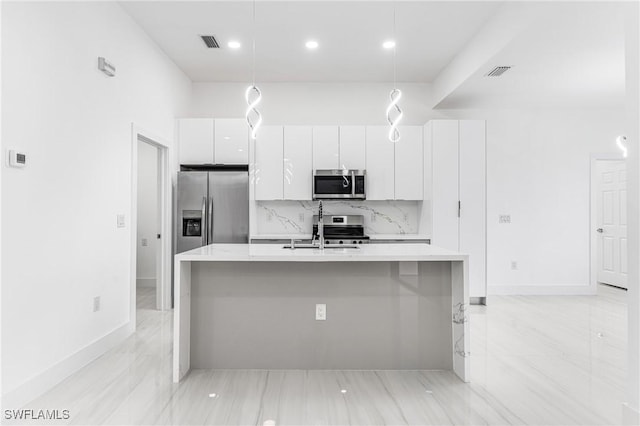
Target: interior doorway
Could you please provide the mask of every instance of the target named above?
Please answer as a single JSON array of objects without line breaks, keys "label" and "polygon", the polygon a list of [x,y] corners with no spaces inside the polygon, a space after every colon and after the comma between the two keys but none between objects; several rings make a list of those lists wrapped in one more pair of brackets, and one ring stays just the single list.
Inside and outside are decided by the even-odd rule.
[{"label": "interior doorway", "polygon": [[169,161],[169,142],[133,124],[132,129],[132,163],[131,224],[130,317],[132,326],[135,330],[138,286],[153,290],[147,292],[145,306],[160,310],[171,310],[171,183]]},{"label": "interior doorway", "polygon": [[592,203],[591,216],[592,269],[591,274],[592,283],[608,285],[627,289],[627,260],[627,195],[626,186],[627,182],[626,161],[621,158],[602,158],[592,161],[591,194]]},{"label": "interior doorway", "polygon": [[160,292],[157,288],[159,281],[157,267],[160,261],[160,257],[158,235],[160,235],[159,226],[161,207],[159,203],[159,175],[158,170],[159,148],[145,140],[138,139],[137,197],[136,276],[136,305],[138,309],[161,309],[160,302],[157,296]]}]

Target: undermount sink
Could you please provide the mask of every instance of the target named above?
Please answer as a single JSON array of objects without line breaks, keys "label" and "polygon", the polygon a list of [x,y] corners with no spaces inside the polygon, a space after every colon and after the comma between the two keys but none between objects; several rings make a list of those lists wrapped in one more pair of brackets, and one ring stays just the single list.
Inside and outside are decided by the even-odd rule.
[{"label": "undermount sink", "polygon": [[[294,250],[299,249],[320,249],[319,245],[315,244],[305,243],[298,243],[300,244],[295,244],[292,248],[291,244],[287,244],[282,247],[285,249],[290,249]],[[325,249],[359,249],[359,246],[352,244],[336,244],[332,245],[325,245]]]}]

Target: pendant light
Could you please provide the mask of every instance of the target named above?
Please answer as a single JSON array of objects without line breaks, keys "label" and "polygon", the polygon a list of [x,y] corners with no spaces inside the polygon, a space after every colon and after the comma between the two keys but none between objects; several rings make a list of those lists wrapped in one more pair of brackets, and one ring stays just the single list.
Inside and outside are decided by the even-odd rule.
[{"label": "pendant light", "polygon": [[247,105],[245,116],[248,125],[251,131],[250,134],[252,139],[256,140],[257,133],[262,121],[262,117],[257,107],[260,102],[262,97],[260,89],[256,86],[255,79],[255,30],[255,12],[256,0],[253,0],[253,7],[252,36],[253,40],[252,47],[252,85],[247,88],[245,94],[245,98]]},{"label": "pendant light", "polygon": [[396,51],[397,47],[396,34],[396,1],[394,0],[393,5],[393,39],[394,43],[393,48],[393,88],[390,93],[390,102],[386,110],[386,117],[390,126],[388,136],[389,140],[394,143],[400,141],[400,133],[398,126],[403,116],[403,112],[398,104],[402,96],[402,92],[396,87]]}]

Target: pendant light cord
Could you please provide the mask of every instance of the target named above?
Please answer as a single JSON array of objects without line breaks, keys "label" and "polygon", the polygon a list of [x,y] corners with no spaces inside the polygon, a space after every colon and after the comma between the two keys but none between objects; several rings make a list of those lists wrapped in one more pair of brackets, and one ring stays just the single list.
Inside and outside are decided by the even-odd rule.
[{"label": "pendant light cord", "polygon": [[253,0],[252,23],[252,85],[255,86],[256,62],[255,56],[256,44],[256,35],[255,37],[256,31],[255,27],[256,25],[256,0]]},{"label": "pendant light cord", "polygon": [[393,71],[394,89],[396,89],[396,53],[397,49],[396,30],[396,0],[394,0],[393,3],[393,38],[394,42],[393,63]]}]

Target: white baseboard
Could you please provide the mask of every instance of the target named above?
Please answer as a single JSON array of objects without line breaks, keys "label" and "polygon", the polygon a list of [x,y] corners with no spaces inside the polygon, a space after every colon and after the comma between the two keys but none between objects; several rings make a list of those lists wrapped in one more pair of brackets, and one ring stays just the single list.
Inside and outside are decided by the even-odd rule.
[{"label": "white baseboard", "polygon": [[155,288],[156,286],[156,278],[137,278],[136,283],[137,287],[144,287]]},{"label": "white baseboard", "polygon": [[125,340],[134,331],[130,321],[101,338],[95,341],[48,369],[37,375],[15,389],[8,392],[2,395],[2,409],[19,409],[51,389],[72,374],[96,359],[118,344]]},{"label": "white baseboard", "polygon": [[622,403],[622,415],[623,419],[622,424],[625,425],[640,425],[640,411],[637,410],[631,407],[626,403]]},{"label": "white baseboard", "polygon": [[487,291],[489,295],[593,295],[597,293],[588,285],[554,285],[543,284],[539,285],[487,285]]}]

